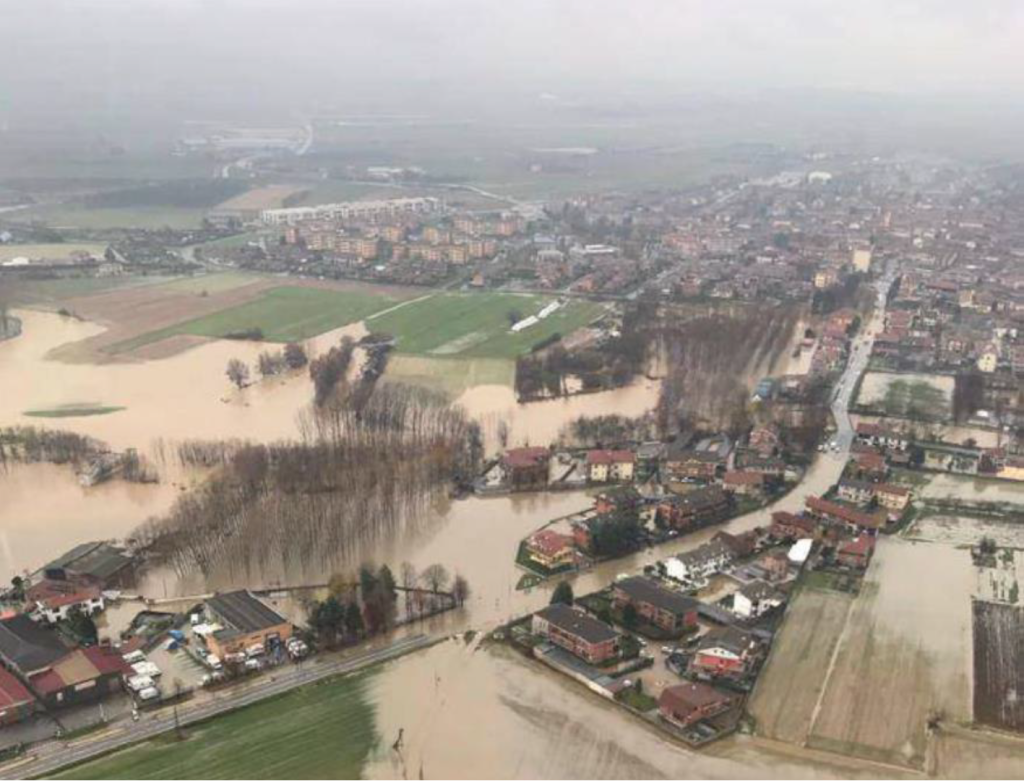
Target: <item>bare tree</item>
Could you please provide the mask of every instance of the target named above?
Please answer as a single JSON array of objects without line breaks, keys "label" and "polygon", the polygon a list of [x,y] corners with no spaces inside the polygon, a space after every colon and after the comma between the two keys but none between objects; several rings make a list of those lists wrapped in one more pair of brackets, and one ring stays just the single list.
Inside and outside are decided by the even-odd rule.
[{"label": "bare tree", "polygon": [[249,366],[237,358],[233,358],[228,361],[226,373],[231,382],[239,389],[243,388],[248,383],[250,376]]},{"label": "bare tree", "polygon": [[426,583],[432,592],[436,594],[446,587],[450,580],[450,575],[444,566],[440,564],[432,564],[427,567],[421,575],[422,580]]},{"label": "bare tree", "polygon": [[454,579],[452,588],[453,592],[453,598],[458,606],[463,606],[470,594],[470,587],[468,581],[460,574],[456,574]]},{"label": "bare tree", "polygon": [[405,604],[407,617],[411,617],[413,612],[415,591],[418,579],[416,569],[410,562],[407,561],[402,563],[400,573],[402,585],[405,590]]}]

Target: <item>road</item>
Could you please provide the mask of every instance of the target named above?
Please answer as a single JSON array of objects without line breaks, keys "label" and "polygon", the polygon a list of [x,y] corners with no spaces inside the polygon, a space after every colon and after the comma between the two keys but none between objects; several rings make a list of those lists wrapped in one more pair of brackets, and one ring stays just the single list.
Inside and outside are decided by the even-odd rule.
[{"label": "road", "polygon": [[[431,646],[438,639],[422,635],[417,635],[394,642],[385,647],[345,658],[331,659],[320,657],[301,663],[277,668],[244,684],[234,686],[205,699],[185,702],[178,706],[179,722],[185,726],[240,708],[326,678],[356,671]],[[0,767],[0,778],[25,778],[51,775],[62,767],[82,762],[173,730],[175,726],[172,708],[164,707],[158,711],[145,713],[137,723],[125,718],[98,732],[89,734],[69,743],[58,740],[52,740],[33,745],[26,755]]]}]

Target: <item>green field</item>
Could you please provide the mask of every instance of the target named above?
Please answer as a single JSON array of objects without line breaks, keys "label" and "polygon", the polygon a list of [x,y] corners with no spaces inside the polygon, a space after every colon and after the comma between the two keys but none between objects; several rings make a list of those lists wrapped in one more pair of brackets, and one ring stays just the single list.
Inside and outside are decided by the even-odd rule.
[{"label": "green field", "polygon": [[127,351],[177,335],[193,335],[219,338],[260,328],[266,341],[281,343],[305,339],[360,320],[395,303],[396,299],[385,295],[360,292],[327,290],[314,288],[284,286],[267,290],[260,298],[225,310],[157,330],[113,345],[109,350],[114,353]]},{"label": "green field", "polygon": [[360,778],[363,764],[376,743],[373,707],[366,701],[366,688],[372,673],[332,680],[294,690],[289,693],[216,718],[187,729],[184,743],[169,735],[72,768],[55,777],[74,779],[129,778],[133,779],[300,778]]},{"label": "green field", "polygon": [[470,388],[482,385],[502,385],[512,387],[514,380],[515,368],[512,361],[505,359],[475,358],[471,359],[453,358],[436,358],[396,354],[388,362],[385,380],[426,388],[454,399]]},{"label": "green field", "polygon": [[106,406],[86,404],[78,404],[76,405],[68,405],[47,409],[30,410],[23,413],[25,416],[43,418],[55,418],[84,417],[111,414],[125,409],[125,407],[117,406]]},{"label": "green field", "polygon": [[518,333],[510,333],[510,313],[514,312],[523,317],[535,314],[555,299],[551,297],[505,293],[483,293],[475,294],[441,293],[368,319],[367,326],[372,332],[383,332],[396,336],[396,349],[402,353],[454,358],[513,358],[529,351],[532,346],[557,332],[566,336],[595,319],[602,311],[601,305],[592,302],[573,300],[540,322]]}]

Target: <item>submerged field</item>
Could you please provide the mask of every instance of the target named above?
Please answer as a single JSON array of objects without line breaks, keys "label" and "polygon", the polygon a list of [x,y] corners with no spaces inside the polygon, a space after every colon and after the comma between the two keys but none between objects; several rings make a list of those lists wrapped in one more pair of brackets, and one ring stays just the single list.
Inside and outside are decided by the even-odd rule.
[{"label": "submerged field", "polygon": [[372,674],[361,674],[303,687],[286,694],[216,718],[187,729],[184,743],[168,735],[72,768],[55,777],[77,779],[130,778],[134,779],[249,778],[359,778],[364,763],[376,743],[373,709],[364,696]]},{"label": "submerged field", "polygon": [[948,376],[921,374],[902,374],[879,372],[867,372],[864,377],[856,403],[862,409],[892,417],[903,417],[915,420],[947,420],[950,415],[954,379]]},{"label": "submerged field", "polygon": [[531,347],[555,334],[566,336],[599,316],[602,310],[599,304],[586,301],[571,301],[541,321],[517,333],[511,333],[511,322],[536,314],[556,299],[551,297],[508,293],[484,293],[474,294],[440,293],[368,319],[367,326],[371,331],[392,334],[396,339],[396,349],[402,353],[438,357],[481,358],[512,358],[529,351]]},{"label": "submerged field", "polygon": [[128,351],[178,335],[188,335],[215,338],[225,338],[259,331],[264,339],[271,342],[285,342],[306,339],[357,321],[396,303],[397,299],[382,294],[299,287],[282,286],[268,289],[258,298],[239,305],[146,333],[113,346],[111,352]]}]

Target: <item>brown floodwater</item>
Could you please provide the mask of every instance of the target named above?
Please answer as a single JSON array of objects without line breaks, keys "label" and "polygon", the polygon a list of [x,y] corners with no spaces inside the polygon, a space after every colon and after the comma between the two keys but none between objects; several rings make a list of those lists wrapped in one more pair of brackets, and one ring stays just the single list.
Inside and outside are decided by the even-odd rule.
[{"label": "brown floodwater", "polygon": [[178,485],[170,482],[155,484],[134,484],[117,481],[86,488],[80,486],[71,467],[48,464],[17,464],[0,471],[0,582],[5,583],[12,577],[27,570],[33,571],[77,544],[98,539],[120,539],[148,517],[166,511],[180,492]]}]

